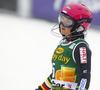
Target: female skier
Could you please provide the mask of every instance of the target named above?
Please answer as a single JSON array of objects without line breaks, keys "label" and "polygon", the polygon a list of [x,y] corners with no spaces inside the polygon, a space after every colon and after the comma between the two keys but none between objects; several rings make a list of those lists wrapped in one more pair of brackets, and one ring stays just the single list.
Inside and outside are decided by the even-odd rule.
[{"label": "female skier", "polygon": [[72,4],[65,5],[62,9],[60,13],[58,18],[59,26],[59,31],[63,37],[63,38],[60,42],[60,43],[57,47],[52,57],[52,72],[50,75],[43,84],[36,89],[37,90],[88,90],[90,81],[91,65],[91,51],[88,44],[84,39],[86,34],[87,29],[89,26],[92,20],[92,15],[91,11],[84,5],[82,4],[70,3]]}]

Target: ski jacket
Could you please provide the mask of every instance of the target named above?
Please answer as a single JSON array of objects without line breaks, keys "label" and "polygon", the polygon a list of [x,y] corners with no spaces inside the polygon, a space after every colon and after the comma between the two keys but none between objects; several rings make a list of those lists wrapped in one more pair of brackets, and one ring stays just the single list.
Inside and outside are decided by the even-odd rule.
[{"label": "ski jacket", "polygon": [[88,44],[84,39],[78,38],[78,39],[71,41],[66,40],[68,39],[62,39],[59,44],[55,50],[53,55],[52,58],[52,72],[48,78],[46,80],[41,86],[41,90],[88,90],[90,82],[91,65],[91,51]]}]

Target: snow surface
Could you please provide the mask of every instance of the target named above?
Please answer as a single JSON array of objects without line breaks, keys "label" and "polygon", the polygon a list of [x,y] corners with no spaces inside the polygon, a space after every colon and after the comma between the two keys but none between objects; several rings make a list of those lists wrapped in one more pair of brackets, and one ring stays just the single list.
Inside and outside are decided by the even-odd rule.
[{"label": "snow surface", "polygon": [[[12,15],[0,14],[0,90],[35,90],[37,87],[43,83],[52,71],[52,67],[51,60],[53,53],[57,45],[61,39],[52,35],[50,31],[51,29],[55,24],[55,23],[43,20],[31,18],[24,18]],[[92,51],[92,73],[91,71],[92,76],[91,80],[90,89],[88,90],[99,90],[100,76],[100,66],[99,62],[100,48],[100,32],[95,29],[91,29],[87,30],[89,31],[87,36],[86,39],[90,45],[90,47]]]}]

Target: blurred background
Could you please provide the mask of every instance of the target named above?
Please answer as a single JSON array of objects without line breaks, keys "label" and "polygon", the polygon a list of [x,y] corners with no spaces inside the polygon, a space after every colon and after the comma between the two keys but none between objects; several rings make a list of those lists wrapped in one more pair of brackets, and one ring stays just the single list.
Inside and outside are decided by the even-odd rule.
[{"label": "blurred background", "polygon": [[61,9],[65,4],[74,3],[79,3],[84,4],[92,11],[93,15],[93,20],[91,25],[89,29],[88,30],[88,34],[86,38],[86,40],[89,44],[92,51],[92,61],[91,80],[90,89],[88,90],[99,90],[99,84],[100,78],[99,80],[100,72],[99,74],[100,68],[99,62],[100,43],[99,38],[100,40],[100,22],[99,24],[100,18],[100,0],[50,0],[0,0],[0,90],[34,90],[46,80],[46,79],[52,71],[52,67],[51,60],[53,53],[61,38],[56,37],[51,34],[51,30],[53,26],[57,23],[57,18],[59,13]]}]

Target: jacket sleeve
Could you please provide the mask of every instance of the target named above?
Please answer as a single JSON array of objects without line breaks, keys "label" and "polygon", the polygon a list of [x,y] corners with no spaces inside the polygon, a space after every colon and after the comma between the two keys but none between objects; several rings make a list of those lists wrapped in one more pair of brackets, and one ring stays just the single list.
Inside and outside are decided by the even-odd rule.
[{"label": "jacket sleeve", "polygon": [[75,90],[88,90],[90,82],[91,72],[91,51],[88,46],[84,43],[80,43],[79,46],[78,44],[74,51],[74,57],[77,64],[78,71],[79,77],[79,81],[77,87],[77,89]]},{"label": "jacket sleeve", "polygon": [[39,87],[39,88],[35,90],[50,90],[52,86],[51,82],[52,78],[52,74],[50,74],[50,76],[45,80],[47,81],[43,82],[44,83],[40,86]]}]

